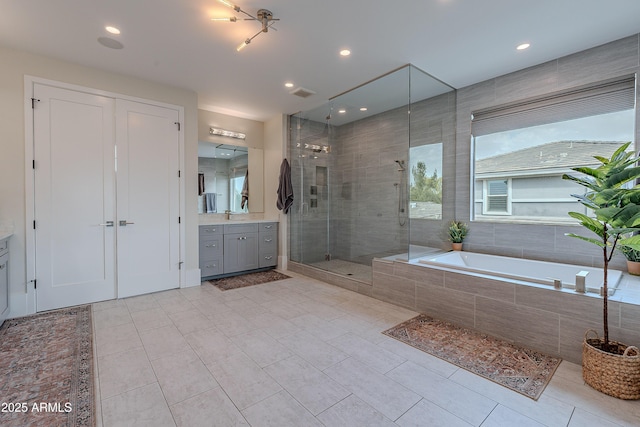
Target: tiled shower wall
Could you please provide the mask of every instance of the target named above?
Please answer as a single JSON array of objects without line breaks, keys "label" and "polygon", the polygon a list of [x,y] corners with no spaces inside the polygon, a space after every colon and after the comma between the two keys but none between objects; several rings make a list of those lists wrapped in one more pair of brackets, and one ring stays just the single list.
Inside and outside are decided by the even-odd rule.
[{"label": "tiled shower wall", "polygon": [[[636,74],[639,70],[639,34],[529,68],[457,90],[455,177],[447,176],[456,182],[455,211],[457,219],[469,222],[470,208],[471,114],[477,110],[538,96],[557,91],[614,78]],[[583,233],[581,226],[564,225],[511,224],[472,222],[465,244],[465,250],[533,259],[596,266],[602,266],[601,251],[593,245],[564,235],[568,232]],[[613,268],[625,269],[625,259],[621,256],[616,256],[613,261]],[[639,133],[638,118],[636,118],[636,141]]]}]

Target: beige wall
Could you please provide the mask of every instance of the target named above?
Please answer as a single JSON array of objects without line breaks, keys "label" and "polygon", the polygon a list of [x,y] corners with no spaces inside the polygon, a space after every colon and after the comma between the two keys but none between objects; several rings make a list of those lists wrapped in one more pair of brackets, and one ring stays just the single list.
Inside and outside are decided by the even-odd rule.
[{"label": "beige wall", "polygon": [[57,60],[46,57],[0,47],[0,149],[0,221],[13,221],[15,233],[10,242],[10,290],[11,318],[27,314],[25,234],[25,163],[24,108],[25,104],[24,79],[26,75],[103,90],[119,94],[172,104],[184,107],[185,115],[184,123],[185,159],[186,255],[185,264],[188,272],[198,268],[197,203],[197,96],[195,92]]}]

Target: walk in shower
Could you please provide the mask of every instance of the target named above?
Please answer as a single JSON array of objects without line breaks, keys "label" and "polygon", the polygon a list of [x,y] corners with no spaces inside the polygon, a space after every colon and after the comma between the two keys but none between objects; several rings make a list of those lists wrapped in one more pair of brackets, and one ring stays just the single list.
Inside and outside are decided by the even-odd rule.
[{"label": "walk in shower", "polygon": [[409,259],[445,248],[444,221],[452,217],[454,188],[449,188],[442,170],[454,171],[455,153],[455,90],[413,66],[408,65],[331,99],[317,108],[290,116],[289,153],[295,199],[289,215],[290,245],[289,260],[342,275],[358,281],[370,282],[372,259],[379,258]]}]

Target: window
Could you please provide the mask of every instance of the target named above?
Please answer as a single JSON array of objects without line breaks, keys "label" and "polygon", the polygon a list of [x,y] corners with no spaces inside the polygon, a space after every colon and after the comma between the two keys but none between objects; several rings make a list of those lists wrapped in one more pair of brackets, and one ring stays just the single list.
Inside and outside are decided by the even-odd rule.
[{"label": "window", "polygon": [[485,181],[484,191],[486,199],[483,204],[483,214],[506,215],[511,214],[511,206],[509,198],[509,186],[510,180],[506,179],[499,180],[489,180]]},{"label": "window", "polygon": [[472,122],[473,172],[473,211],[475,220],[495,221],[552,223],[573,221],[566,213],[583,209],[570,194],[582,194],[585,189],[572,182],[562,179],[563,173],[574,173],[571,168],[579,166],[597,165],[594,155],[609,157],[623,143],[634,140],[635,106],[635,77],[571,90],[528,101],[474,113]]}]

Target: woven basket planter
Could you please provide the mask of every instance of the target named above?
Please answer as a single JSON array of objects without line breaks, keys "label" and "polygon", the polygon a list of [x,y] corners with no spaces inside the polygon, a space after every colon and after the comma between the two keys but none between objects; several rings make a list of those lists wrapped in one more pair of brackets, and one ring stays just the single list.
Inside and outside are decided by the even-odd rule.
[{"label": "woven basket planter", "polygon": [[[611,396],[622,399],[640,399],[640,350],[634,346],[627,346],[618,342],[610,341],[611,345],[619,349],[622,354],[615,354],[600,350],[605,341],[599,338],[596,332],[589,329],[585,334],[583,345],[582,370],[584,381],[594,389]],[[587,338],[590,332],[594,333],[597,338]]]}]

